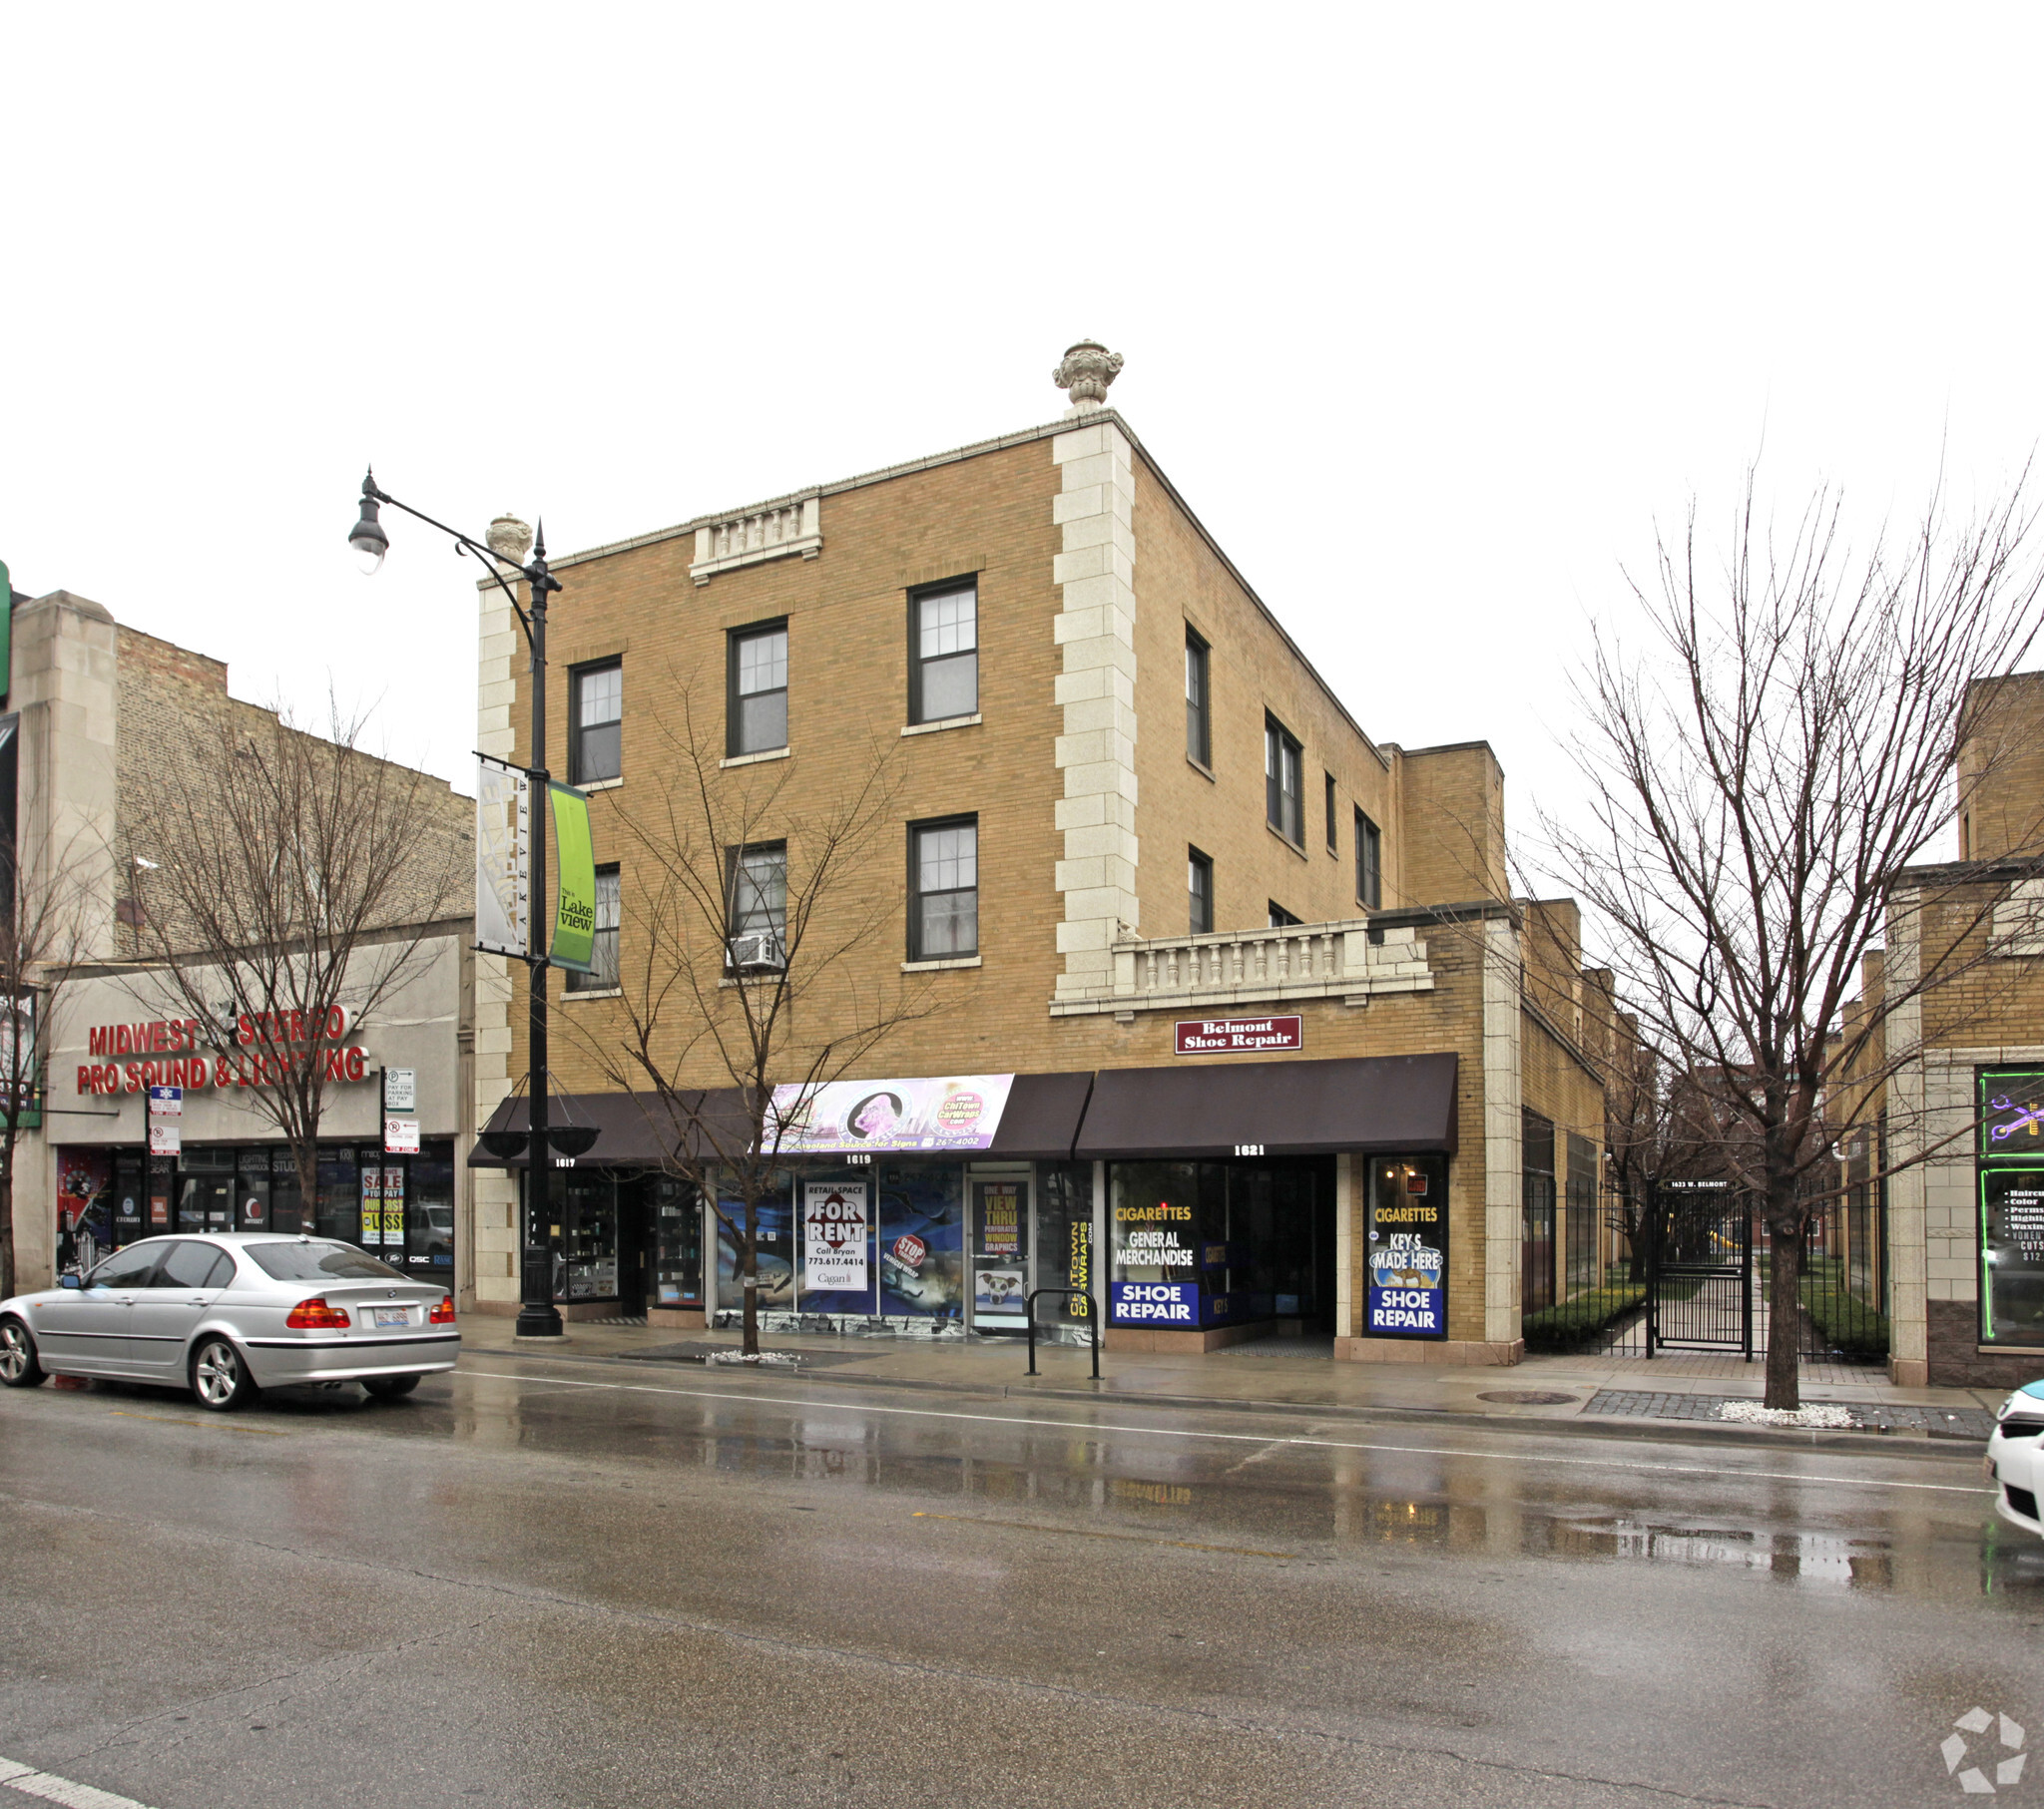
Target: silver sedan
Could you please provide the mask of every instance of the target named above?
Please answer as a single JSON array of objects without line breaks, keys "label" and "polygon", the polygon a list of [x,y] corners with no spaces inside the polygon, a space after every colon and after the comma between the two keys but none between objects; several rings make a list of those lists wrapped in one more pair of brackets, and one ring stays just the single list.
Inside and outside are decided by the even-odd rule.
[{"label": "silver sedan", "polygon": [[51,1374],[119,1379],[189,1388],[203,1407],[226,1412],[246,1404],[260,1388],[357,1381],[373,1396],[388,1398],[410,1393],[422,1375],[453,1368],[460,1348],[452,1298],[443,1287],[411,1279],[353,1245],[315,1237],[223,1233],[142,1239],[105,1259],[83,1278],[68,1274],[57,1288],[0,1300],[0,1384],[33,1387]]}]

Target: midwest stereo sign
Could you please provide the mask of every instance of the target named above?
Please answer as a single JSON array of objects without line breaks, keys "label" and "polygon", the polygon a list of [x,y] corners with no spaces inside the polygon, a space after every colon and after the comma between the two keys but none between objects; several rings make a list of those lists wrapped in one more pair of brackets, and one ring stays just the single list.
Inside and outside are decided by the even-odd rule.
[{"label": "midwest stereo sign", "polygon": [[1183,1020],[1176,1023],[1176,1054],[1183,1055],[1257,1053],[1278,1050],[1297,1050],[1303,1047],[1302,1018],[1297,1015],[1256,1018]]},{"label": "midwest stereo sign", "polygon": [[235,1021],[233,1051],[211,1055],[202,1048],[199,1020],[183,1019],[95,1026],[88,1029],[88,1055],[115,1058],[77,1066],[77,1092],[83,1095],[133,1094],[161,1086],[189,1091],[269,1086],[312,1061],[322,1063],[327,1082],[361,1082],[371,1077],[367,1050],[344,1042],[349,1027],[346,1009],[336,1006],[328,1011],[324,1024],[308,1023],[303,1012],[244,1014]]}]

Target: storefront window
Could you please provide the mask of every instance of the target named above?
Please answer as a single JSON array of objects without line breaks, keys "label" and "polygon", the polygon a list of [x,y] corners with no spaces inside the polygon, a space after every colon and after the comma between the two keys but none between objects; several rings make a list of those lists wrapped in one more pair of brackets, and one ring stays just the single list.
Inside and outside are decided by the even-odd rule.
[{"label": "storefront window", "polygon": [[296,1234],[305,1229],[301,1209],[301,1194],[295,1162],[289,1148],[272,1148],[268,1151],[270,1198],[269,1228],[281,1233]]},{"label": "storefront window", "polygon": [[2044,1070],[1981,1070],[1978,1076],[1980,1122],[1977,1172],[1979,1207],[1979,1334],[1981,1343],[2030,1348],[2044,1347]]},{"label": "storefront window", "polygon": [[[1038,1170],[1036,1286],[1077,1289],[1098,1298],[1093,1256],[1093,1174],[1090,1162],[1041,1163]],[[1047,1296],[1039,1302],[1036,1314],[1039,1324],[1085,1325],[1089,1319],[1086,1299]]]},{"label": "storefront window", "polygon": [[704,1305],[703,1212],[696,1189],[685,1181],[664,1174],[650,1179],[655,1217],[655,1292],[653,1304],[665,1308],[700,1308]]},{"label": "storefront window", "polygon": [[318,1191],[315,1214],[317,1235],[353,1243],[360,1242],[363,1228],[358,1167],[354,1151],[350,1149],[321,1149],[317,1163]]},{"label": "storefront window", "polygon": [[555,1249],[555,1291],[558,1298],[569,1300],[618,1298],[618,1265],[616,1180],[606,1172],[577,1170],[556,1177],[557,1207],[560,1214],[561,1238]]},{"label": "storefront window", "polygon": [[880,1313],[887,1315],[963,1316],[964,1176],[962,1166],[947,1163],[900,1163],[866,1171],[878,1175]]},{"label": "storefront window", "polygon": [[238,1163],[234,1201],[236,1220],[235,1228],[246,1233],[270,1229],[271,1180],[269,1154],[265,1148],[240,1151]]},{"label": "storefront window", "polygon": [[1233,1307],[1227,1296],[1226,1183],[1219,1163],[1161,1161],[1112,1163],[1109,1169],[1112,1258],[1110,1324],[1191,1330],[1226,1317]]},{"label": "storefront window", "polygon": [[232,1232],[236,1227],[235,1201],[236,1173],[235,1151],[228,1148],[186,1148],[178,1158],[178,1179],[175,1229],[184,1232]]},{"label": "storefront window", "polygon": [[406,1214],[405,1262],[409,1269],[424,1271],[431,1279],[452,1283],[454,1264],[455,1169],[451,1142],[427,1142],[409,1162]]},{"label": "storefront window", "polygon": [[1031,1202],[1030,1178],[1025,1175],[971,1180],[973,1309],[974,1326],[994,1330],[1025,1330],[1025,1305],[1028,1291]]},{"label": "storefront window", "polygon": [[90,1269],[115,1242],[114,1163],[112,1152],[103,1148],[69,1147],[60,1149],[58,1160],[57,1258],[59,1272]]},{"label": "storefront window", "polygon": [[[772,1174],[768,1189],[756,1205],[756,1274],[759,1282],[758,1303],[762,1310],[791,1311],[795,1302],[795,1247],[792,1226],[792,1174],[784,1170]],[[737,1244],[731,1226],[744,1227],[745,1207],[726,1175],[720,1183],[722,1214],[718,1229],[719,1287],[719,1311],[744,1309]]]},{"label": "storefront window", "polygon": [[802,1312],[837,1314],[867,1314],[875,1311],[878,1274],[874,1169],[864,1166],[802,1168],[791,1180],[797,1299]]},{"label": "storefront window", "polygon": [[113,1214],[113,1240],[118,1247],[145,1236],[147,1211],[145,1158],[141,1154],[124,1152],[115,1157],[115,1184]]},{"label": "storefront window", "polygon": [[1435,1156],[1373,1157],[1368,1164],[1365,1238],[1367,1290],[1363,1327],[1366,1336],[1443,1337],[1447,1336],[1447,1264],[1448,1214],[1445,1159]]}]

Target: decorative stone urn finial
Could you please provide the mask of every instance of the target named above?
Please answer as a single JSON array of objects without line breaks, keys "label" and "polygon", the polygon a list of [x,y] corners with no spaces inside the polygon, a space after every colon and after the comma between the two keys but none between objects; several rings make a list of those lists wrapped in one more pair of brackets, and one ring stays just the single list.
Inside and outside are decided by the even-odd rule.
[{"label": "decorative stone urn finial", "polygon": [[1068,348],[1062,361],[1052,374],[1057,387],[1068,390],[1072,405],[1067,415],[1079,414],[1105,405],[1108,388],[1121,370],[1124,360],[1122,354],[1109,352],[1097,341],[1083,340]]},{"label": "decorative stone urn finial", "polygon": [[493,553],[509,564],[522,566],[533,541],[533,530],[515,515],[507,513],[494,519],[486,532],[486,541]]}]

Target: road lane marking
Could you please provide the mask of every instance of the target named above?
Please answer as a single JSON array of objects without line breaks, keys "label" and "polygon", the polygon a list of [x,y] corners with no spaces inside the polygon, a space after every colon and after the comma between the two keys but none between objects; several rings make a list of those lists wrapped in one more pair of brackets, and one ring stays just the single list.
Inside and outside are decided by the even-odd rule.
[{"label": "road lane marking", "polygon": [[1056,1536],[1083,1537],[1125,1543],[1140,1543],[1228,1555],[1251,1556],[1288,1562],[1303,1561],[1303,1554],[1235,1547],[1081,1528],[1066,1528],[980,1516],[960,1516],[916,1510],[910,1517],[977,1526],[990,1526]]},{"label": "road lane marking", "polygon": [[0,1783],[13,1790],[63,1805],[68,1809],[150,1809],[134,1799],[41,1771],[15,1761],[0,1758]]},{"label": "road lane marking", "polygon": [[1117,1434],[1401,1455],[1465,1458],[1481,1462],[1503,1462],[1717,1478],[1838,1484],[1856,1487],[1954,1493],[1992,1497],[1998,1492],[1971,1485],[1952,1485],[1807,1473],[1779,1473],[1718,1466],[1696,1466],[1364,1442],[1197,1429],[1150,1427],[878,1405],[868,1402],[774,1397],[736,1391],[682,1388],[458,1369],[455,1375],[511,1380],[531,1385],[593,1389],[816,1409],[976,1423],[1015,1428],[1043,1428],[1070,1434]]},{"label": "road lane marking", "polygon": [[128,1417],[160,1423],[205,1427],[269,1436],[290,1436],[280,1429],[257,1427],[217,1420],[203,1421],[195,1419],[155,1415],[115,1409],[108,1412],[115,1417]]}]

